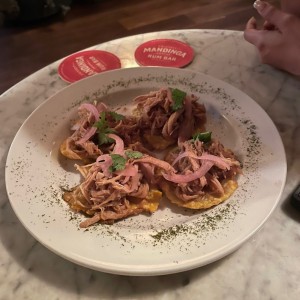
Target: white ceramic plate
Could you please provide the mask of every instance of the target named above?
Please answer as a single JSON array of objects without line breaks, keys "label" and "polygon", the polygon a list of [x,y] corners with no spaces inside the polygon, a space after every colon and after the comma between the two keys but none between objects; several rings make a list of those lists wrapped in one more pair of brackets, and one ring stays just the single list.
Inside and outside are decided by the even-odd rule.
[{"label": "white ceramic plate", "polygon": [[[226,83],[203,74],[181,69],[141,67],[137,68],[112,71],[93,76],[71,85],[50,98],[35,110],[20,128],[12,144],[7,158],[6,177],[7,190],[11,204],[20,221],[37,240],[60,256],[86,267],[110,273],[130,275],[153,275],[173,273],[191,269],[210,263],[234,251],[261,227],[275,208],[279,200],[286,179],[286,161],[284,149],[279,134],[267,114],[248,96]],[[207,126],[224,145],[234,150],[243,163],[243,174],[239,179],[239,188],[229,200],[207,211],[192,212],[174,207],[163,201],[162,207],[152,215],[140,215],[123,220],[112,225],[98,225],[85,229],[80,229],[78,225],[85,217],[72,213],[61,198],[63,187],[71,187],[79,183],[80,177],[74,170],[73,164],[59,156],[59,145],[69,134],[70,119],[76,115],[76,108],[83,101],[100,99],[114,106],[121,106],[124,112],[133,97],[157,89],[163,86],[176,87],[199,96],[207,109],[208,122]]]}]

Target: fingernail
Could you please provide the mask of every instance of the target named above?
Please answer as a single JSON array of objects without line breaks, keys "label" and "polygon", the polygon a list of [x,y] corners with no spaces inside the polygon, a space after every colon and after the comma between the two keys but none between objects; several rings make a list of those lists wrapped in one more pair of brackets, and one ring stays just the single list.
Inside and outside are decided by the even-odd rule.
[{"label": "fingernail", "polygon": [[253,7],[259,11],[263,9],[264,9],[264,8],[266,5],[266,3],[259,0],[256,0],[253,5]]}]

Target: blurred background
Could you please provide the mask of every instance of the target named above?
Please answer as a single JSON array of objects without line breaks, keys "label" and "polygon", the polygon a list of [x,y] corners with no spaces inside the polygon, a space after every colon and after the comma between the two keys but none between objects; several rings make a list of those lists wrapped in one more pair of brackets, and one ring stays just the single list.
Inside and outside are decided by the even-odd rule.
[{"label": "blurred background", "polygon": [[53,62],[72,53],[94,45],[114,39],[137,34],[158,31],[178,29],[219,29],[244,30],[246,23],[251,16],[257,16],[253,6],[253,0],[126,0],[0,0],[0,94],[32,73]]}]

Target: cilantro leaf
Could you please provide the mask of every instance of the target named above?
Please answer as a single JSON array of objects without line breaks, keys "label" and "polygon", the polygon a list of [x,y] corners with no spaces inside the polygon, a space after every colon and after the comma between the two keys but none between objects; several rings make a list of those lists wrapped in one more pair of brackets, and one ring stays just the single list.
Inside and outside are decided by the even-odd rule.
[{"label": "cilantro leaf", "polygon": [[93,126],[96,127],[98,127],[96,128],[100,131],[106,128],[107,126],[108,128],[108,125],[106,119],[106,114],[105,112],[101,112],[100,117],[99,115],[99,120],[96,122],[95,122]]},{"label": "cilantro leaf", "polygon": [[183,103],[186,96],[186,94],[185,92],[178,89],[172,89],[172,97],[173,103],[171,107],[172,107],[173,111],[176,111],[182,108],[183,107]]},{"label": "cilantro leaf", "polygon": [[143,155],[142,153],[138,151],[128,150],[126,151],[125,152],[126,156],[130,159],[130,158],[137,159],[142,157]]},{"label": "cilantro leaf", "polygon": [[112,159],[112,164],[109,169],[112,172],[125,169],[126,159],[122,156],[118,154],[110,154],[110,155]]},{"label": "cilantro leaf", "polygon": [[125,117],[125,116],[116,112],[112,111],[109,112],[109,113],[115,121],[119,121],[124,119]]},{"label": "cilantro leaf", "polygon": [[96,128],[101,129],[106,126],[107,126],[106,116],[105,111],[102,111],[99,116],[99,120],[98,121],[94,123],[94,127],[98,127]]},{"label": "cilantro leaf", "polygon": [[211,136],[212,132],[210,132],[206,131],[208,132],[203,132],[194,134],[193,137],[194,142],[195,140],[199,140],[205,143],[210,142],[211,140]]},{"label": "cilantro leaf", "polygon": [[99,145],[108,144],[114,143],[114,139],[113,139],[109,137],[108,137],[107,133],[100,133],[102,132],[98,133],[98,143]]},{"label": "cilantro leaf", "polygon": [[94,123],[94,126],[97,127],[98,138],[98,142],[99,146],[105,144],[112,143],[115,141],[107,136],[109,133],[113,133],[116,131],[111,128],[110,128],[106,119],[106,114],[105,112],[101,112],[100,116],[98,121]]}]

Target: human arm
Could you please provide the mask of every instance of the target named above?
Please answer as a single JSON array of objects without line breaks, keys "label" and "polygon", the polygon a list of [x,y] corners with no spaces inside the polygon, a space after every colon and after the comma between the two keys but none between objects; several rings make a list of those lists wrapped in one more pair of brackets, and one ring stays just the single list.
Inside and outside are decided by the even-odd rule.
[{"label": "human arm", "polygon": [[267,28],[258,29],[256,20],[252,17],[248,22],[244,34],[246,40],[257,47],[260,57],[262,63],[268,64],[288,72],[295,75],[300,75],[300,18],[284,12],[265,2],[261,1],[255,1],[255,7],[260,15],[264,18],[267,23],[273,25],[273,29]]}]

